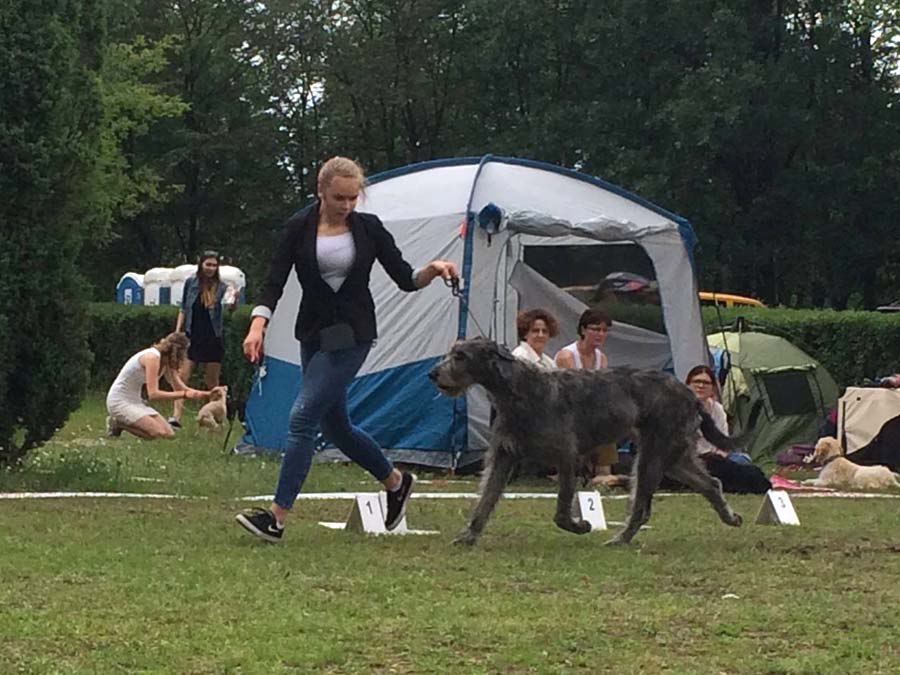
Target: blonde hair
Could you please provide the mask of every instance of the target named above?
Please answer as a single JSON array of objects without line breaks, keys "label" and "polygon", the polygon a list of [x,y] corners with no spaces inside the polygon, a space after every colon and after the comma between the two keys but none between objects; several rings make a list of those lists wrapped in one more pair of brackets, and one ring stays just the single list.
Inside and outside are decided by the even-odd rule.
[{"label": "blonde hair", "polygon": [[341,177],[359,180],[360,188],[363,188],[365,183],[365,175],[363,170],[359,163],[352,159],[340,156],[336,156],[327,160],[320,168],[317,179],[317,189],[320,193],[327,188],[335,177]]},{"label": "blonde hair", "polygon": [[180,368],[185,358],[189,344],[189,340],[185,333],[181,332],[173,332],[155,343],[152,346],[160,352],[160,372],[177,372]]}]

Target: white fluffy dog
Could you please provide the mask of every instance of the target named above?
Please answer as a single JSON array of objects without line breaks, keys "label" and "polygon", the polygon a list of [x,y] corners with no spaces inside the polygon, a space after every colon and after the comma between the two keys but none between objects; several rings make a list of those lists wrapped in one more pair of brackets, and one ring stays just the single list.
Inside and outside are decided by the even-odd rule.
[{"label": "white fluffy dog", "polygon": [[882,489],[900,487],[900,475],[892,473],[890,469],[884,466],[860,466],[845,458],[838,439],[826,435],[817,441],[814,452],[803,460],[807,463],[817,463],[823,466],[818,478],[804,481],[807,484],[823,487],[843,487],[859,489]]},{"label": "white fluffy dog", "polygon": [[198,427],[207,429],[212,431],[218,430],[225,421],[227,416],[227,407],[226,400],[228,387],[224,385],[214,387],[211,391],[209,400],[198,412],[196,419],[198,423]]}]

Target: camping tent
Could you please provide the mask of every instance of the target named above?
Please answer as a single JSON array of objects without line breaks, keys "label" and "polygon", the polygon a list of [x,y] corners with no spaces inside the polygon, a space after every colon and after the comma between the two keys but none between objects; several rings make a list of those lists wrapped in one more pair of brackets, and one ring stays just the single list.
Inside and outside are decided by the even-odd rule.
[{"label": "camping tent", "polygon": [[[516,345],[515,316],[521,307],[545,306],[559,317],[563,333],[551,349],[573,339],[575,322],[585,306],[523,263],[525,250],[534,245],[604,246],[639,243],[652,261],[658,279],[667,336],[616,323],[605,345],[611,364],[666,367],[682,377],[693,365],[708,361],[691,254],[696,239],[687,221],[615,186],[580,173],[532,161],[487,156],[420,163],[372,177],[358,208],[379,215],[414,268],[438,257],[458,262],[462,277],[462,296],[458,299],[439,281],[414,294],[401,293],[378,265],[374,267],[370,286],[375,303],[380,336],[349,393],[351,417],[376,439],[394,459],[438,466],[458,466],[478,457],[486,447],[489,409],[485,394],[476,387],[458,400],[440,396],[426,375],[456,338],[483,334],[509,346]],[[246,407],[244,446],[283,449],[289,409],[300,387],[299,348],[292,334],[301,290],[292,273],[266,333],[265,362],[254,382]],[[478,220],[483,208],[503,217]]]},{"label": "camping tent", "polygon": [[815,441],[818,429],[838,397],[838,387],[833,378],[821,364],[783,337],[754,331],[724,331],[708,335],[709,347],[729,352],[731,365],[722,388],[722,402],[733,424],[732,432],[738,432],[745,428],[752,407],[758,401],[764,401],[763,413],[745,449],[754,459],[766,459],[794,443],[810,443]]}]

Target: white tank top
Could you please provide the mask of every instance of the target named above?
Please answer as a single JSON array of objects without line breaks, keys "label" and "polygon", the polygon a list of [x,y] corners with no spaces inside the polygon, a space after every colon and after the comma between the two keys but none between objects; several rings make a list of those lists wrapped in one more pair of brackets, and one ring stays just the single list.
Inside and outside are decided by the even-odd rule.
[{"label": "white tank top", "polygon": [[[582,369],[584,368],[579,351],[577,348],[577,342],[574,342],[562,348],[573,354],[576,369]],[[595,348],[595,365],[594,370],[597,370],[601,369],[602,357],[602,352],[599,348]]]},{"label": "white tank top", "polygon": [[316,244],[317,261],[321,277],[331,287],[333,291],[337,292],[347,277],[355,259],[355,245],[351,231],[339,235],[329,236],[318,236]]},{"label": "white tank top", "polygon": [[155,347],[150,347],[139,352],[130,357],[117,376],[110,388],[107,398],[122,399],[134,401],[141,401],[141,388],[146,382],[145,372],[140,362],[140,358],[149,353],[155,354],[158,358],[162,355]]}]

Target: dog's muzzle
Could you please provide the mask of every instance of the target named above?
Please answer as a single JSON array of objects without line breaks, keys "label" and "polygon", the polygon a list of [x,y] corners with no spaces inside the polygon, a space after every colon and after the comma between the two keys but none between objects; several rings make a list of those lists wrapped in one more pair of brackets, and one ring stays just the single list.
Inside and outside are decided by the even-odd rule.
[{"label": "dog's muzzle", "polygon": [[440,379],[440,364],[438,364],[429,371],[428,376],[430,380],[434,383],[436,387],[442,394],[453,397],[458,396],[464,389],[457,386],[441,382]]}]

